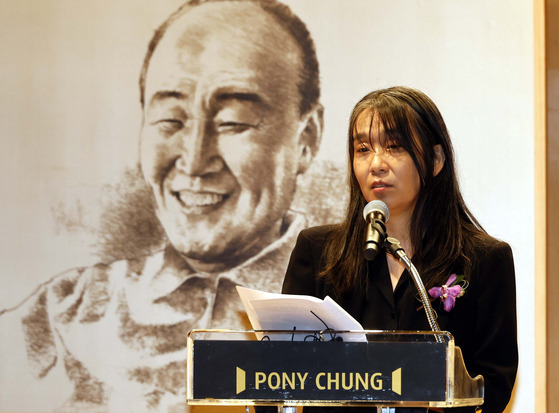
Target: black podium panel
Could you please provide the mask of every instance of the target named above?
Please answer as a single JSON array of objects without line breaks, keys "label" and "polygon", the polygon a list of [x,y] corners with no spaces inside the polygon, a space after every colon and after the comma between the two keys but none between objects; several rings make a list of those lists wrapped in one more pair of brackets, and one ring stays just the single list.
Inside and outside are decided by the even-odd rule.
[{"label": "black podium panel", "polygon": [[434,342],[341,342],[337,341],[319,342],[200,340],[195,342],[193,350],[192,399],[269,400],[373,401],[387,401],[444,402],[447,396],[447,353],[447,344]]}]

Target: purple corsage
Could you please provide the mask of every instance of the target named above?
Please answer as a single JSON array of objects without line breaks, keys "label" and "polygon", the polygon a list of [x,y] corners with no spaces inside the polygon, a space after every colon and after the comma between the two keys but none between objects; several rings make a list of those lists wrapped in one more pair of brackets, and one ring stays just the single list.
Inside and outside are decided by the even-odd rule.
[{"label": "purple corsage", "polygon": [[440,298],[443,304],[443,307],[445,311],[449,312],[455,305],[456,298],[460,297],[464,294],[467,283],[464,279],[463,275],[458,276],[452,273],[444,285],[440,287],[434,287],[428,290],[429,295],[434,299]]}]

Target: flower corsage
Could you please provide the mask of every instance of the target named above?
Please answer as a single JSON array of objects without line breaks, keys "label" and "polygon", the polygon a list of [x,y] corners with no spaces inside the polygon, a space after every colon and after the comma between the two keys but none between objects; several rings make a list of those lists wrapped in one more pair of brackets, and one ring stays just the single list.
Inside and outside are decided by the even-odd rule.
[{"label": "flower corsage", "polygon": [[433,287],[428,290],[429,295],[434,299],[440,298],[443,304],[443,309],[448,312],[452,309],[455,305],[456,298],[460,297],[464,294],[468,284],[463,275],[452,274],[448,279],[445,284],[440,287]]}]

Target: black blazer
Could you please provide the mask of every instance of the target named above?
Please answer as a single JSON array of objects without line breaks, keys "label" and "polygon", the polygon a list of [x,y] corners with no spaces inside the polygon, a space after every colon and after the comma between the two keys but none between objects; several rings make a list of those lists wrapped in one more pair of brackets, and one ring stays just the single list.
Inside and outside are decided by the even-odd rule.
[{"label": "black blazer", "polygon": [[[489,244],[480,249],[474,261],[470,281],[463,296],[457,298],[455,307],[447,313],[438,300],[433,303],[441,330],[449,331],[454,336],[456,345],[461,348],[468,372],[473,377],[481,373],[485,380],[485,401],[482,407],[484,413],[499,413],[504,410],[510,398],[516,375],[518,362],[516,318],[515,276],[512,252],[508,244],[493,239]],[[331,225],[306,229],[301,232],[291,256],[283,286],[283,293],[311,295],[321,298],[330,295],[366,329],[398,330],[430,330],[428,322],[417,296],[414,284],[409,274],[405,270],[393,292],[385,254],[379,254],[375,260],[368,263],[365,269],[366,286],[354,288],[342,297],[336,297],[331,286],[317,275],[325,265],[322,255],[326,240],[331,231]],[[474,410],[470,409],[451,409],[452,412]]]}]

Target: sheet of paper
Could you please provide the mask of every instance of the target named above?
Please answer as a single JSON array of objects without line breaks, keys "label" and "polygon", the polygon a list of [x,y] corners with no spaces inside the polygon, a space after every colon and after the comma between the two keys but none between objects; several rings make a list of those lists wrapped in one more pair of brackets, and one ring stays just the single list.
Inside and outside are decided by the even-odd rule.
[{"label": "sheet of paper", "polygon": [[[302,330],[309,330],[315,332],[323,331],[322,335],[327,341],[340,336],[344,341],[366,341],[365,334],[347,333],[330,334],[327,330],[363,330],[362,326],[348,313],[331,298],[327,297],[323,300],[312,296],[280,294],[269,293],[237,286],[237,289],[242,300],[254,330],[283,330],[294,331],[290,334],[278,334],[268,335],[270,339],[279,340],[311,340],[319,335],[310,333],[296,333]],[[258,332],[257,337],[262,340],[264,334]]]}]

